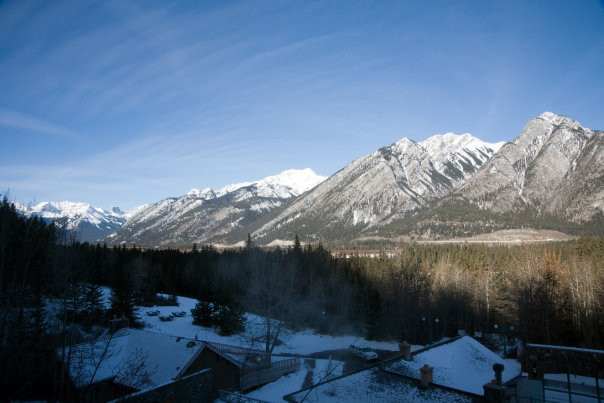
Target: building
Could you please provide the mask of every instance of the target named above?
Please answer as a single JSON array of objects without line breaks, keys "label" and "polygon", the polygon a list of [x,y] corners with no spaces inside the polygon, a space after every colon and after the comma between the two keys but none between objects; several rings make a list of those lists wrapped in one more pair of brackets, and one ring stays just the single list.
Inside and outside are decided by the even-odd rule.
[{"label": "building", "polygon": [[[79,344],[58,353],[67,368],[72,400],[83,400],[97,402],[107,401],[135,393],[140,400],[141,392],[147,393],[159,388],[166,394],[170,394],[169,385],[181,381],[180,386],[194,384],[190,381],[183,381],[198,373],[209,386],[201,389],[215,392],[219,389],[236,390],[243,390],[273,381],[286,373],[293,372],[299,368],[299,360],[291,359],[273,362],[266,362],[264,352],[233,346],[206,342],[136,329],[124,328],[112,334],[108,333],[93,342]],[[191,393],[198,393],[198,389],[192,388]],[[205,373],[207,369],[211,369],[211,376]],[[179,400],[183,400],[186,396],[179,395]]]}]

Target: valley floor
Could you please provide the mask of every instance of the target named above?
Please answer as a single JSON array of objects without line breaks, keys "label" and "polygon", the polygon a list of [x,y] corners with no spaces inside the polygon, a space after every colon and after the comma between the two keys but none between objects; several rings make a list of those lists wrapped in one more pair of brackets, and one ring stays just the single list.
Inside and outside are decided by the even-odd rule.
[{"label": "valley floor", "polygon": [[441,240],[419,240],[418,243],[423,244],[437,244],[460,243],[476,243],[499,244],[514,244],[531,243],[552,242],[569,241],[577,238],[558,231],[552,230],[518,229],[511,229],[509,230],[501,230],[490,233],[481,234],[470,237],[445,239]]}]

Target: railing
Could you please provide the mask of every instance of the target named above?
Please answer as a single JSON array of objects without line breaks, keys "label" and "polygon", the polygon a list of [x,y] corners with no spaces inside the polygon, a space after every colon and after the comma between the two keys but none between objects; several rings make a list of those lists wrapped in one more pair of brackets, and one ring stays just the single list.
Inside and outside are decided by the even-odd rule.
[{"label": "railing", "polygon": [[271,367],[266,368],[244,374],[240,377],[240,390],[246,390],[253,387],[271,382],[288,373],[294,372],[300,370],[300,359],[296,358],[293,358],[275,362],[272,363]]},{"label": "railing", "polygon": [[265,401],[246,396],[240,393],[236,392],[232,392],[223,390],[219,390],[219,400],[229,403],[268,403]]},{"label": "railing", "polygon": [[249,356],[260,356],[266,353],[262,352],[264,351],[251,349],[236,346],[218,343],[212,342],[208,342],[211,346],[220,351],[224,353],[240,355]]}]

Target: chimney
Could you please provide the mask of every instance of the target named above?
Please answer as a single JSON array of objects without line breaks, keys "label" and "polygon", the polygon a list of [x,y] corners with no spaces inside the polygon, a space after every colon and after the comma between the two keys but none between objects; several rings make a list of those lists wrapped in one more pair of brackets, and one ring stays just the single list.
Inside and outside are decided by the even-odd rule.
[{"label": "chimney", "polygon": [[403,359],[407,361],[411,361],[412,360],[411,353],[411,348],[410,344],[406,341],[401,342],[403,343],[399,343],[399,351],[401,354]]},{"label": "chimney", "polygon": [[499,363],[495,363],[492,367],[495,373],[495,381],[498,385],[502,385],[502,373],[504,369],[504,365]]},{"label": "chimney", "polygon": [[495,373],[495,380],[488,383],[483,386],[484,394],[485,401],[489,403],[501,403],[506,401],[506,388],[502,384],[502,374],[504,367],[502,364],[497,363],[493,365],[493,369]]},{"label": "chimney", "polygon": [[427,388],[433,381],[433,368],[431,367],[427,364],[424,365],[424,366],[420,368],[420,387],[423,388]]}]

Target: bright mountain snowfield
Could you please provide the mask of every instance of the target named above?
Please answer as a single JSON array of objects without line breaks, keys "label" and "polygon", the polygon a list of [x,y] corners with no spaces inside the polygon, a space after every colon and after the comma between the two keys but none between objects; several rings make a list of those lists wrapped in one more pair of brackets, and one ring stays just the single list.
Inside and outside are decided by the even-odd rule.
[{"label": "bright mountain snowfield", "polygon": [[115,233],[106,238],[110,243],[131,242],[145,246],[190,244],[194,242],[205,243],[234,243],[244,240],[250,228],[256,228],[260,222],[290,199],[307,191],[326,179],[310,169],[284,171],[278,175],[265,178],[261,180],[228,185],[216,191],[206,188],[201,190],[193,189],[185,195],[166,199],[138,211]]},{"label": "bright mountain snowfield", "polygon": [[126,221],[130,214],[122,212],[118,207],[114,207],[109,211],[100,208],[94,207],[87,203],[83,203],[64,201],[62,202],[44,202],[38,203],[32,206],[28,206],[21,204],[16,205],[17,209],[26,216],[38,216],[49,222],[52,222],[60,228],[65,229],[75,234],[80,241],[94,242],[103,238],[121,227]]}]

